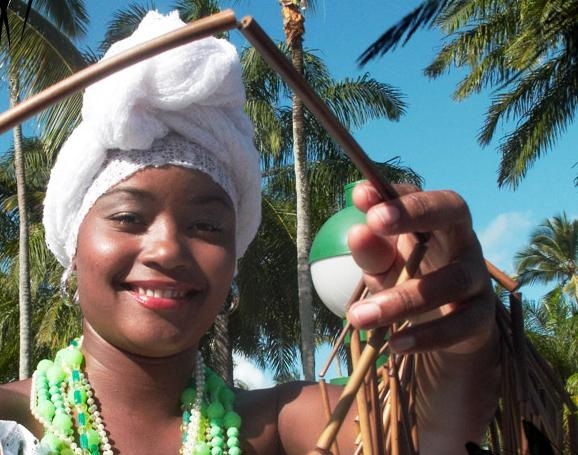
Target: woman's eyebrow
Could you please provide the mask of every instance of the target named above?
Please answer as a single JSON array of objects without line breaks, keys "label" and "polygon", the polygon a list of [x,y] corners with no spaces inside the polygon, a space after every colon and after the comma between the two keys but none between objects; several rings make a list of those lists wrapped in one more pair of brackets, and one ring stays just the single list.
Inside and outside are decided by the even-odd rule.
[{"label": "woman's eyebrow", "polygon": [[217,203],[233,210],[233,205],[231,200],[227,197],[219,195],[196,195],[192,194],[189,198],[185,199],[192,204],[199,205],[207,205]]},{"label": "woman's eyebrow", "polygon": [[117,197],[129,199],[153,199],[154,195],[148,191],[132,187],[126,186],[118,186],[111,189],[102,195],[100,199],[107,199],[111,197]]}]

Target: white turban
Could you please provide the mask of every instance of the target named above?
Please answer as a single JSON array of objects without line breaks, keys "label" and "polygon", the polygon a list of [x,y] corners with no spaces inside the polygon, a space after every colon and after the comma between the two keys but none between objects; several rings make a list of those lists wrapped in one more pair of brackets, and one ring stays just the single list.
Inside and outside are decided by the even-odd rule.
[{"label": "white turban", "polygon": [[[51,173],[44,203],[44,222],[47,244],[62,265],[68,268],[75,253],[79,226],[96,199],[111,187],[143,167],[175,164],[205,172],[223,188],[231,198],[236,210],[236,258],[242,256],[257,231],[261,212],[259,156],[253,144],[253,127],[243,110],[245,96],[239,59],[234,46],[225,40],[209,37],[168,51],[118,72],[88,87],[83,98],[82,120],[61,149]],[[153,11],[148,13],[134,33],[129,37],[114,44],[103,58],[110,57],[145,41],[183,26],[176,11],[166,16]],[[179,149],[178,156],[168,153],[172,158],[163,158],[166,148]],[[126,161],[122,171],[119,162]]]}]

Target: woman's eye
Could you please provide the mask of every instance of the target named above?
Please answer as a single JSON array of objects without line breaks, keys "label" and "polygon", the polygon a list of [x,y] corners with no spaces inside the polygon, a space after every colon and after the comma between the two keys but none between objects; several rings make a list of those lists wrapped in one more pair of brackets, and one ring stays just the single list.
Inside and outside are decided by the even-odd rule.
[{"label": "woman's eye", "polygon": [[124,213],[119,213],[114,215],[110,217],[111,220],[119,224],[124,225],[131,225],[138,224],[142,223],[142,219],[138,215],[133,213],[126,212]]},{"label": "woman's eye", "polygon": [[219,232],[223,229],[222,228],[219,223],[208,221],[196,221],[191,225],[191,229],[195,231],[208,232]]}]

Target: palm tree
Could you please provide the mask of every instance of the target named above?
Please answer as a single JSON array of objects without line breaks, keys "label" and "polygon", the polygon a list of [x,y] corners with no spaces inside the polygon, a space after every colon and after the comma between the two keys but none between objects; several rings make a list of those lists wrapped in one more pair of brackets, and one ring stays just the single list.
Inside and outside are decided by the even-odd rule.
[{"label": "palm tree", "polygon": [[[18,103],[22,95],[42,89],[59,79],[61,67],[54,62],[63,62],[67,55],[71,63],[77,63],[78,52],[72,52],[68,55],[59,53],[63,49],[55,49],[55,43],[48,40],[55,35],[68,44],[67,36],[81,35],[86,18],[82,2],[76,2],[55,8],[53,3],[44,1],[38,3],[45,16],[40,15],[34,10],[29,10],[28,5],[20,1],[14,1],[9,4],[9,25],[14,30],[16,24],[23,28],[24,18],[28,18],[29,30],[18,43],[12,43],[3,54],[1,60],[6,63],[10,89],[10,102],[12,106]],[[14,128],[14,157],[20,227],[19,266],[20,350],[19,369],[20,380],[29,377],[31,369],[31,334],[30,329],[31,315],[29,257],[29,233],[25,186],[25,169],[22,146],[22,129],[20,125]],[[58,108],[49,110],[45,120],[62,122]],[[59,128],[54,131],[63,131]]]},{"label": "palm tree", "polygon": [[552,148],[573,120],[578,102],[578,93],[575,88],[578,84],[578,2],[571,0],[532,1],[474,0],[466,2],[459,0],[426,0],[374,42],[360,58],[365,62],[392,49],[398,44],[407,41],[419,27],[435,26],[442,30],[447,41],[426,70],[426,74],[432,78],[439,77],[451,67],[465,68],[469,71],[456,88],[453,96],[459,100],[487,88],[495,88],[496,92],[486,115],[485,122],[478,139],[482,145],[488,145],[494,137],[498,123],[503,122],[513,125],[513,131],[504,136],[499,147],[502,156],[497,184],[516,187],[534,162]]},{"label": "palm tree", "polygon": [[[308,260],[311,243],[311,224],[309,218],[310,211],[309,188],[309,183],[307,179],[307,148],[306,137],[304,133],[304,109],[303,102],[297,95],[292,94],[292,112],[293,154],[295,178],[296,210],[297,231],[296,235],[297,259],[297,281],[299,309],[301,328],[301,356],[305,380],[311,381],[315,380],[315,353],[313,299],[313,287]],[[303,48],[304,24],[305,20],[301,10],[302,0],[281,0],[284,32],[292,63],[297,72],[303,74],[304,70]],[[307,6],[304,1],[303,7]]]},{"label": "palm tree", "polygon": [[566,214],[562,214],[546,220],[532,232],[528,246],[515,254],[515,265],[519,282],[523,284],[530,284],[534,283],[549,284],[553,282],[567,295],[578,303],[578,219],[570,220]]},{"label": "palm tree", "polygon": [[[46,247],[41,219],[42,203],[51,165],[51,159],[43,143],[38,139],[23,138],[22,149],[26,168],[30,171],[26,180],[27,210],[30,216],[29,223],[30,289],[31,298],[34,302],[31,314],[31,330],[37,334],[36,342],[30,349],[31,358],[36,360],[47,356],[48,351],[52,352],[64,345],[80,330],[78,308],[68,305],[60,298],[59,291],[61,268]],[[18,309],[19,243],[19,215],[14,162],[15,147],[5,154],[0,162],[0,254],[2,294],[0,301],[0,379],[3,382],[17,378],[14,366],[18,365]]]}]

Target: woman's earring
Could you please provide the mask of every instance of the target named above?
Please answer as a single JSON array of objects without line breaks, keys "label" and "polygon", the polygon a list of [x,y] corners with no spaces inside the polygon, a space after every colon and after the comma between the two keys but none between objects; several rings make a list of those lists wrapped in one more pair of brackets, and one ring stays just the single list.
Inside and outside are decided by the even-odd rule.
[{"label": "woman's earring", "polygon": [[77,287],[75,278],[72,272],[72,266],[63,272],[63,274],[60,283],[60,291],[61,297],[66,305],[70,306],[79,304],[79,299]]},{"label": "woman's earring", "polygon": [[222,315],[228,316],[232,315],[237,309],[239,305],[240,299],[240,295],[238,287],[234,280],[231,284],[231,288],[227,297],[225,303],[221,312]]}]

